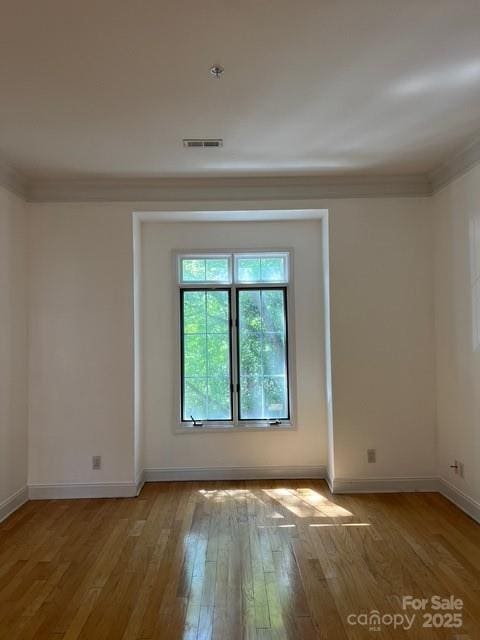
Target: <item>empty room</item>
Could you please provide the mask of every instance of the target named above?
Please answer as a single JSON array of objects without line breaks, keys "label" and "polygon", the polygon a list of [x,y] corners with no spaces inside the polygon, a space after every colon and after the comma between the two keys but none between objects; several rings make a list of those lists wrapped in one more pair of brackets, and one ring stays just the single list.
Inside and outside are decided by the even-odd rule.
[{"label": "empty room", "polygon": [[398,639],[480,640],[480,0],[0,0],[0,640],[339,640]]}]

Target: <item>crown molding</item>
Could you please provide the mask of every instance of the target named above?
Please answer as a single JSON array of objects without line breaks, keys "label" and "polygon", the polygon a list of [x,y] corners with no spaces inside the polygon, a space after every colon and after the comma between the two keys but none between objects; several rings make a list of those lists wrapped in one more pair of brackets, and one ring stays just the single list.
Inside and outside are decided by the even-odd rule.
[{"label": "crown molding", "polygon": [[429,197],[466,172],[480,162],[480,135],[471,143],[456,153],[447,161],[428,174],[393,175],[323,176],[303,176],[232,178],[157,178],[29,179],[0,158],[0,185],[33,203],[64,202],[111,202],[208,201],[229,201],[287,199],[307,200],[353,198],[418,197]]},{"label": "crown molding", "polygon": [[284,199],[319,199],[373,197],[407,197],[418,196],[422,197],[431,195],[431,185],[426,175],[403,175],[399,176],[333,176],[230,178],[115,179],[73,180],[34,180],[29,183],[27,197],[30,202],[138,202],[173,201],[259,200]]},{"label": "crown molding", "polygon": [[28,197],[28,184],[26,178],[19,172],[1,158],[0,159],[0,185],[19,196],[25,199]]},{"label": "crown molding", "polygon": [[439,167],[429,174],[429,179],[432,186],[432,192],[434,193],[441,189],[465,173],[474,166],[480,162],[480,135],[471,143],[461,149]]}]

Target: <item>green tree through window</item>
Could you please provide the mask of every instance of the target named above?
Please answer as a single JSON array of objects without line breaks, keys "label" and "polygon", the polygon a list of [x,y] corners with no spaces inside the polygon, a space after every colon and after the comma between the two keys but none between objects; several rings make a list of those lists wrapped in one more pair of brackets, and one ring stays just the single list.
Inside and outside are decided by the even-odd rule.
[{"label": "green tree through window", "polygon": [[183,420],[190,420],[192,415],[196,420],[232,420],[230,392],[231,388],[230,355],[230,311],[229,292],[224,290],[184,290],[182,298],[183,330],[182,366],[183,370]]},{"label": "green tree through window", "polygon": [[205,422],[238,424],[250,421],[275,424],[290,420],[287,303],[289,264],[289,253],[196,255],[180,256],[179,265],[181,324],[181,420],[199,426]]},{"label": "green tree through window", "polygon": [[288,419],[286,319],[285,289],[249,289],[238,291],[238,327],[240,392],[239,419]]}]

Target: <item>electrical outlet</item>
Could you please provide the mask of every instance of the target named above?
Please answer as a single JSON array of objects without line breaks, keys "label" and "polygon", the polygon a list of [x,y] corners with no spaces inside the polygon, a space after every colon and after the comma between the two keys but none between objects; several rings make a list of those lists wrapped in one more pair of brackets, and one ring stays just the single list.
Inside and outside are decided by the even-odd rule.
[{"label": "electrical outlet", "polygon": [[464,478],[464,466],[463,462],[458,462],[458,469],[457,471],[458,473],[461,478]]},{"label": "electrical outlet", "polygon": [[92,456],[92,469],[95,470],[100,470],[101,468],[101,456],[96,455],[98,456]]},{"label": "electrical outlet", "polygon": [[376,463],[376,449],[367,449],[367,459],[368,463]]}]

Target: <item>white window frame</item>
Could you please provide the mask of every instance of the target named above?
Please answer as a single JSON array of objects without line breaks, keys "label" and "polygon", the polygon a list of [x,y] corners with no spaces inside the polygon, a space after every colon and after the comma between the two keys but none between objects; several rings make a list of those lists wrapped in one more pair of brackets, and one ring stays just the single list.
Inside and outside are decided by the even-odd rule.
[{"label": "white window frame", "polygon": [[[292,248],[284,249],[249,249],[241,248],[224,250],[177,250],[173,252],[175,286],[174,290],[176,361],[176,411],[177,419],[173,431],[180,434],[214,432],[264,431],[296,430],[296,377],[295,354],[294,301],[294,253]],[[181,298],[180,289],[224,289],[228,288],[231,292],[230,297],[232,326],[230,330],[231,336],[231,377],[233,382],[232,401],[232,421],[208,421],[199,426],[193,426],[191,422],[182,421],[181,340],[181,317],[180,310]],[[239,420],[238,414],[237,367],[238,354],[236,325],[237,321],[237,311],[236,307],[237,289],[255,289],[268,287],[277,288],[281,287],[286,289],[287,307],[286,311],[287,329],[288,387],[289,419],[281,420],[279,424],[275,424],[273,419],[257,420]],[[287,256],[287,281],[275,282],[271,281],[250,283],[236,282],[236,257],[265,256]],[[182,258],[221,257],[231,257],[230,268],[231,282],[203,282],[183,281],[181,268]]]}]

